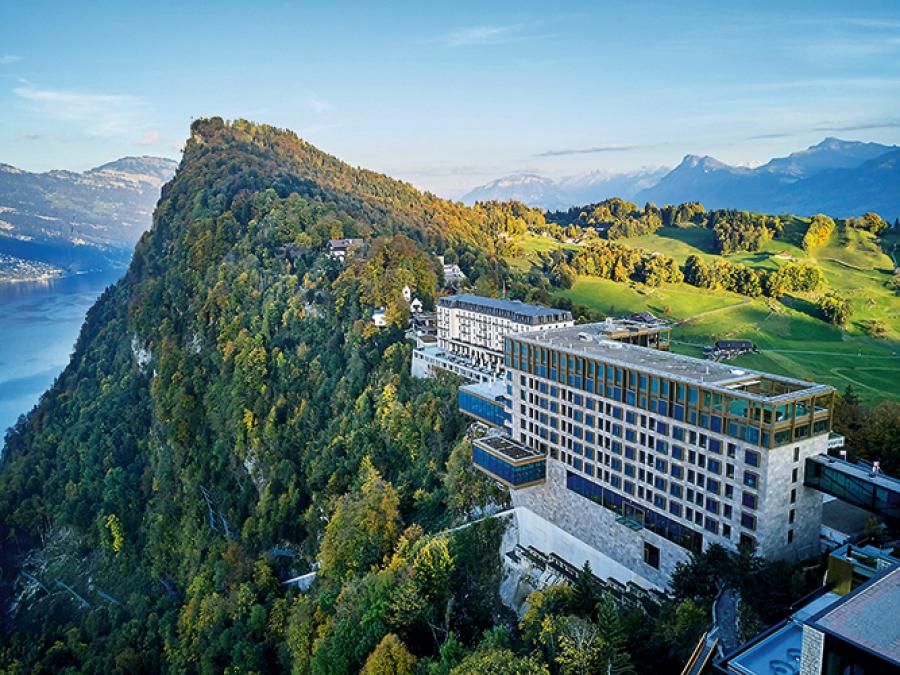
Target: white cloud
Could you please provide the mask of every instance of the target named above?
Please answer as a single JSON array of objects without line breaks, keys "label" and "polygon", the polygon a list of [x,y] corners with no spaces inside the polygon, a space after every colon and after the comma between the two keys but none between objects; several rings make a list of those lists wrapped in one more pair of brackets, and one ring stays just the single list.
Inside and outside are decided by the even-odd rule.
[{"label": "white cloud", "polygon": [[553,36],[548,34],[538,34],[526,32],[527,25],[523,24],[509,24],[490,26],[472,26],[454,30],[431,41],[452,48],[486,45],[496,45],[520,41],[542,39]]},{"label": "white cloud", "polygon": [[508,40],[520,27],[515,25],[509,25],[507,26],[476,26],[460,29],[452,32],[445,36],[444,41],[448,46],[453,47],[488,44],[494,44]]},{"label": "white cloud", "polygon": [[83,131],[91,135],[104,136],[132,133],[148,127],[148,105],[142,98],[133,96],[102,94],[73,91],[44,89],[27,84],[14,89],[15,95],[25,101],[32,113],[56,120],[73,123],[82,127]]},{"label": "white cloud", "polygon": [[5,65],[17,62],[22,60],[22,56],[12,55],[7,54],[5,55],[0,55],[0,65]]},{"label": "white cloud", "polygon": [[154,130],[155,131],[150,131],[144,134],[137,142],[138,145],[152,145],[156,143],[160,140],[161,136],[159,132]]}]

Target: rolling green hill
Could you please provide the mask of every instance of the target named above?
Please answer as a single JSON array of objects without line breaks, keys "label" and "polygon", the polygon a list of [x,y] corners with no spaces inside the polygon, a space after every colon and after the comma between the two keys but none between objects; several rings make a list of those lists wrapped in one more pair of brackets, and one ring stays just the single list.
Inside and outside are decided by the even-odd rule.
[{"label": "rolling green hill", "polygon": [[[851,384],[865,402],[874,403],[884,399],[900,400],[900,298],[889,284],[895,265],[886,251],[894,245],[895,234],[880,240],[870,233],[840,224],[825,245],[807,253],[801,244],[809,220],[792,217],[784,219],[784,234],[764,243],[757,252],[741,252],[723,256],[715,251],[715,234],[709,229],[701,227],[661,227],[654,232],[615,240],[634,247],[671,256],[682,266],[689,256],[698,255],[710,263],[720,257],[760,270],[774,270],[790,261],[813,263],[821,267],[829,287],[850,300],[854,309],[850,324],[843,330],[822,321],[813,299],[799,294],[786,295],[779,301],[763,298],[749,298],[722,290],[701,289],[685,284],[666,284],[655,289],[635,282],[622,283],[584,276],[578,278],[571,289],[560,292],[567,299],[606,315],[646,310],[679,322],[673,333],[676,351],[701,356],[703,347],[720,338],[750,338],[762,353],[740,356],[734,363],[748,367],[812,379],[835,386],[840,390]],[[527,238],[515,263],[520,269],[532,265],[537,251],[546,252],[554,247],[551,239],[542,236],[538,242]],[[867,335],[865,321],[883,321],[887,334],[878,340]],[[572,246],[556,242],[555,248]]]}]

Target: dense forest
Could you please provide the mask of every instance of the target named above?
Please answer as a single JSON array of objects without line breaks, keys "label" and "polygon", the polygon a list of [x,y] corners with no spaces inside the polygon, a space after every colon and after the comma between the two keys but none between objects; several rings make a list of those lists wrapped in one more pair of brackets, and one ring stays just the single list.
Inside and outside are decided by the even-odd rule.
[{"label": "dense forest", "polygon": [[[70,363],[35,409],[7,434],[0,472],[0,668],[11,673],[105,672],[526,673],[643,672],[678,668],[709,621],[708,606],[719,582],[752,587],[748,618],[764,626],[815,581],[817,570],[761,561],[746,550],[736,554],[713,549],[680,570],[665,606],[653,614],[618,609],[585,569],[577,583],[536,591],[520,621],[499,602],[501,522],[490,520],[453,530],[506,500],[504,493],[471,468],[464,418],[455,410],[455,379],[416,380],[409,376],[410,345],[403,335],[408,308],[399,298],[404,284],[431,307],[443,282],[436,254],[460,265],[477,291],[559,304],[541,271],[515,272],[501,258],[515,234],[562,226],[519,204],[484,203],[469,209],[369,171],[351,168],[287,132],[263,125],[214,118],[195,121],[176,177],[163,188],[152,228],[139,242],[127,274],[90,309]],[[669,281],[689,273],[697,286],[743,275],[694,265],[688,270],[612,241],[599,240],[578,253],[546,260],[550,277],[577,272]],[[625,203],[617,218],[700,224],[725,231],[743,216],[709,216],[697,204],[638,215]],[[343,266],[323,253],[326,240],[339,237],[366,237],[371,254]],[[373,307],[386,306],[389,326],[376,330],[369,318]],[[317,577],[308,591],[281,582],[314,571]],[[814,272],[796,270],[790,283],[817,284]],[[748,227],[777,231],[777,222],[756,218]],[[848,416],[880,413],[859,411],[852,397],[844,403]],[[872,425],[856,430],[863,442]]]}]

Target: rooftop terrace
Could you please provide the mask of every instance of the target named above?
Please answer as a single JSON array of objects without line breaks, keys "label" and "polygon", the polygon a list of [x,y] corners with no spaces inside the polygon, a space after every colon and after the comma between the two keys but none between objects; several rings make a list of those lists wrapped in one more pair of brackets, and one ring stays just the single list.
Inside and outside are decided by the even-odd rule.
[{"label": "rooftop terrace", "polygon": [[639,334],[664,330],[669,330],[673,327],[670,324],[660,320],[637,320],[629,317],[623,318],[614,318],[610,317],[601,322],[587,325],[592,327],[596,326],[598,334],[612,335],[627,334]]},{"label": "rooftop terrace", "polygon": [[507,436],[498,434],[492,434],[479,438],[475,439],[475,444],[485,448],[513,462],[519,462],[523,460],[528,460],[536,458],[543,458],[543,454],[529,448],[521,444]]},{"label": "rooftop terrace", "polygon": [[504,379],[499,378],[493,380],[467,385],[459,388],[488,400],[495,400],[506,394],[506,383]]},{"label": "rooftop terrace", "polygon": [[832,387],[801,380],[745,369],[741,369],[722,363],[691,357],[606,339],[608,327],[607,323],[595,323],[548,330],[540,332],[534,331],[510,335],[511,339],[541,347],[557,349],[573,355],[599,360],[609,364],[698,385],[728,393],[739,393],[743,397],[766,402],[777,402],[791,400],[801,397],[833,392]]}]

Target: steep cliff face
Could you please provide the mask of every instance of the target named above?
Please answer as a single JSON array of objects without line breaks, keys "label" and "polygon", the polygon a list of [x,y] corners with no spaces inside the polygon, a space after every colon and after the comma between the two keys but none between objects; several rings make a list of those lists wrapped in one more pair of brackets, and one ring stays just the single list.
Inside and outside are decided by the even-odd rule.
[{"label": "steep cliff face", "polygon": [[[91,308],[69,365],[32,413],[8,435],[0,471],[3,607],[15,607],[7,648],[17,656],[50,644],[71,628],[93,646],[79,657],[67,646],[66,661],[82,665],[89,654],[96,668],[108,663],[112,642],[136,639],[176,670],[186,648],[174,622],[195,585],[222,574],[250,575],[257,556],[302,573],[315,558],[322,530],[336,498],[351,487],[365,455],[398,487],[403,515],[410,522],[439,524],[446,517],[443,466],[464,425],[453,409],[451,384],[408,380],[408,348],[399,329],[374,331],[366,318],[371,298],[391,296],[398,279],[433,294],[437,271],[428,250],[481,256],[491,246],[481,213],[417,192],[407,184],[345,165],[285,131],[244,122],[227,123],[217,118],[195,121],[177,176],[163,187],[151,230],[139,240],[128,273]],[[343,269],[320,251],[330,237],[373,239],[373,259]],[[152,614],[160,624],[123,638],[115,621],[142,621]],[[206,590],[224,592],[222,577]],[[28,646],[25,626],[39,636]]]}]

